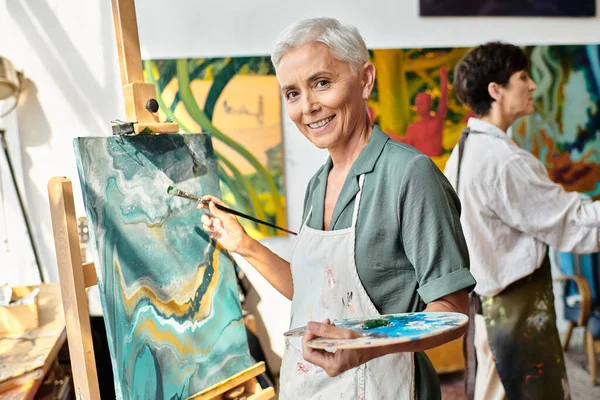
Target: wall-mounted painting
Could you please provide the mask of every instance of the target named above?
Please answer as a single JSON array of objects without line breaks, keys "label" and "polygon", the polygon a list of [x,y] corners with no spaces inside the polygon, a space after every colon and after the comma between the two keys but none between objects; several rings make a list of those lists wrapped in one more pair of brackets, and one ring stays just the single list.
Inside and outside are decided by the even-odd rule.
[{"label": "wall-mounted painting", "polygon": [[438,0],[420,0],[420,16],[541,16],[564,17],[592,17],[596,15],[595,5],[596,7],[596,0],[462,0],[458,1]]},{"label": "wall-mounted painting", "polygon": [[[516,122],[512,128],[513,139],[522,147],[531,152],[545,164],[552,179],[569,190],[585,193],[600,200],[600,45],[578,45],[574,46],[532,46],[524,47],[531,60],[530,74],[538,86],[534,94],[535,113]],[[469,48],[442,49],[391,49],[371,51],[371,58],[377,69],[375,90],[369,102],[370,115],[379,126],[394,139],[411,145],[429,156],[442,171],[469,117],[474,114],[454,96],[452,89],[453,69]]]},{"label": "wall-mounted painting", "polygon": [[[230,58],[216,58],[161,60],[144,60],[145,80],[157,86],[161,117],[179,123],[182,132],[206,132],[211,134],[218,163],[218,172],[224,201],[233,208],[280,226],[286,226],[284,180],[284,169],[280,93],[274,70],[268,57],[234,57]],[[258,239],[262,237],[280,235],[280,231],[248,221],[240,221],[251,236]]]}]

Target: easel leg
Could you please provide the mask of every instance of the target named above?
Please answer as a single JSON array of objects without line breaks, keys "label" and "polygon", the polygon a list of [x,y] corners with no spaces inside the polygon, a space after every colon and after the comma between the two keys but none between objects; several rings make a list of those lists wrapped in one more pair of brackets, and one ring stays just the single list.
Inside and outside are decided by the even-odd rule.
[{"label": "easel leg", "polygon": [[13,183],[18,199],[19,203],[26,226],[30,242],[35,259],[41,282],[44,283],[46,281],[38,254],[30,224],[28,214],[26,210],[16,178],[13,166],[9,153],[8,146],[5,136],[5,130],[0,129],[0,138],[5,156],[10,172]]}]

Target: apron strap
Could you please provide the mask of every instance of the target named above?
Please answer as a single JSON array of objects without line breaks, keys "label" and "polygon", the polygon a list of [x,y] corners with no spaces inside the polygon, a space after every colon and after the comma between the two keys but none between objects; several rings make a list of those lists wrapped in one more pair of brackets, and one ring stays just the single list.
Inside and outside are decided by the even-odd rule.
[{"label": "apron strap", "polygon": [[474,400],[475,394],[475,388],[477,365],[476,351],[474,343],[475,337],[475,315],[482,315],[482,306],[480,297],[474,292],[469,294],[469,321],[467,333],[463,337],[463,356],[466,370],[464,382],[465,388],[465,398],[468,400]]},{"label": "apron strap", "polygon": [[307,225],[312,215],[312,208],[313,210],[312,204],[311,206],[308,213],[307,212],[307,216],[304,221],[302,225],[301,224],[301,231],[303,229],[305,225]]},{"label": "apron strap", "polygon": [[461,167],[462,159],[464,151],[465,142],[468,136],[471,131],[470,131],[469,127],[467,127],[463,129],[459,138],[458,145],[458,160],[457,169],[456,188],[456,192],[458,196],[459,190],[460,173]]},{"label": "apron strap", "polygon": [[458,195],[459,191],[459,187],[460,175],[462,160],[464,153],[464,149],[466,140],[470,134],[485,134],[485,132],[472,130],[471,128],[467,127],[462,130],[462,131],[458,141],[458,153],[457,174],[455,191]]},{"label": "apron strap", "polygon": [[[477,294],[474,292],[469,294],[470,305],[469,308],[469,321],[467,334],[463,335],[463,357],[466,371],[464,379],[465,391],[465,398],[468,400],[474,400],[477,365],[477,360],[474,342],[475,334],[475,315],[481,314],[481,300]],[[468,126],[462,130],[458,143],[458,156],[457,173],[455,190],[458,196],[459,190],[460,174],[462,161],[466,139],[472,132]]]},{"label": "apron strap", "polygon": [[359,177],[359,190],[355,198],[355,202],[354,206],[352,223],[352,227],[353,229],[356,225],[358,214],[359,207],[362,193],[363,186],[364,182],[365,174],[361,174]]}]

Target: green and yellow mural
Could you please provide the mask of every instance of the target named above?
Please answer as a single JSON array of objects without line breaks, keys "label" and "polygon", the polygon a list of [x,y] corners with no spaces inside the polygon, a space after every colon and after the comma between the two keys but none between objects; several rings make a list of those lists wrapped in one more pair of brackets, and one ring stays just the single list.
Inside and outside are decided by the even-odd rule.
[{"label": "green and yellow mural", "polygon": [[[212,58],[165,60],[144,60],[145,80],[157,86],[161,117],[179,123],[181,132],[206,132],[211,134],[218,163],[218,172],[224,201],[240,211],[281,226],[286,226],[285,215],[284,173],[280,91],[269,57],[232,57],[228,58]],[[252,237],[257,238],[279,235],[279,231],[247,221],[240,221]]]},{"label": "green and yellow mural", "polygon": [[[575,45],[571,46],[530,46],[524,47],[531,60],[530,74],[539,87],[534,94],[536,112],[516,122],[512,128],[512,135],[517,144],[531,152],[544,163],[551,178],[568,190],[581,192],[600,199],[600,45]],[[469,109],[456,98],[452,91],[453,69],[469,48],[447,49],[392,49],[371,51],[371,58],[377,69],[376,87],[369,104],[371,116],[380,127],[394,139],[410,144],[431,157],[438,167],[443,168],[467,121],[472,114]]]},{"label": "green and yellow mural", "polygon": [[[207,132],[212,135],[219,167],[219,176],[224,200],[234,208],[285,227],[284,157],[283,152],[280,93],[273,68],[267,56],[163,60],[145,60],[145,80],[156,84],[162,117],[179,123],[183,132]],[[543,161],[551,178],[566,188],[600,198],[600,66],[598,45],[576,45],[572,46],[524,46],[531,59],[531,76],[539,86],[534,95],[536,110],[532,115],[517,121],[512,130],[513,140]],[[369,103],[371,116],[391,138],[410,144],[428,155],[442,170],[472,112],[454,96],[452,89],[454,67],[469,49],[465,48],[431,48],[427,49],[376,49],[369,52],[377,70],[376,86]],[[274,230],[244,221],[245,227],[254,238],[280,234]]]}]

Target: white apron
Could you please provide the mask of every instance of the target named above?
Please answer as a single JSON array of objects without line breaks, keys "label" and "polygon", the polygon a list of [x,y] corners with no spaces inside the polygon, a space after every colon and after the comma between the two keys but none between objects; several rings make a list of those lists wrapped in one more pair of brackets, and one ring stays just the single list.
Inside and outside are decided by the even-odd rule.
[{"label": "white apron", "polygon": [[[356,196],[351,228],[331,231],[323,231],[310,228],[307,224],[312,212],[312,208],[302,227],[292,254],[291,267],[294,291],[292,306],[290,329],[304,326],[310,321],[321,321],[327,318],[336,319],[380,315],[367,294],[359,278],[354,257],[355,253],[356,224],[364,179],[364,174],[359,177],[359,191]],[[302,357],[301,338],[289,338],[286,342],[280,377],[281,387],[280,399],[323,399],[327,400],[342,399],[378,400],[389,399],[399,400],[414,399],[414,353],[398,353],[382,356],[333,378],[329,377],[323,369],[307,362]]]}]

